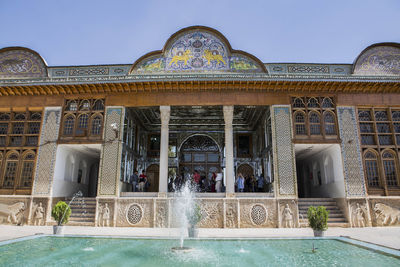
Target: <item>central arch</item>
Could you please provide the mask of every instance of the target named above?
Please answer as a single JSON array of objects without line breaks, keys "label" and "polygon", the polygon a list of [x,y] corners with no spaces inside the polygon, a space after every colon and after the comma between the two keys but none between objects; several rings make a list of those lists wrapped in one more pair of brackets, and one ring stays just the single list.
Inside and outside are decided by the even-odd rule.
[{"label": "central arch", "polygon": [[179,152],[179,173],[185,177],[189,174],[192,174],[196,169],[202,177],[210,177],[213,172],[220,172],[221,168],[221,151],[217,143],[210,137],[206,135],[197,134],[189,137],[184,141],[180,147]]}]

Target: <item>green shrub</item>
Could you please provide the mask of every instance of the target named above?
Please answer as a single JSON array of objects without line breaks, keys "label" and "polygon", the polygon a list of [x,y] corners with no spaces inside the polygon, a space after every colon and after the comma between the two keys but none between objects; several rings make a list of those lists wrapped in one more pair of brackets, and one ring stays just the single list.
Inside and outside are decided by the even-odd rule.
[{"label": "green shrub", "polygon": [[68,222],[68,220],[71,214],[71,208],[63,201],[59,201],[53,208],[51,214],[53,218],[57,221],[57,223],[59,226]]},{"label": "green shrub", "polygon": [[191,225],[192,226],[196,226],[200,221],[202,217],[201,209],[199,205],[196,203],[195,202],[193,209],[187,212],[187,216],[188,220]]},{"label": "green shrub", "polygon": [[328,217],[329,213],[324,206],[320,206],[316,208],[312,206],[310,206],[308,210],[307,215],[310,227],[314,230],[324,231],[328,228],[327,225]]}]

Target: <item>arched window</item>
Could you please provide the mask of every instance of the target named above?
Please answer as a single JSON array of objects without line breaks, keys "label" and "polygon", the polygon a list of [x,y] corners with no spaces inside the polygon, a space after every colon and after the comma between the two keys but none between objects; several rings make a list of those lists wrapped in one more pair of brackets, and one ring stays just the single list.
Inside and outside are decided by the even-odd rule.
[{"label": "arched window", "polygon": [[76,131],[76,135],[85,135],[87,130],[88,126],[89,115],[87,114],[83,114],[78,117],[78,122]]},{"label": "arched window", "polygon": [[89,110],[90,108],[90,104],[88,100],[83,100],[80,105],[79,110]]},{"label": "arched window", "polygon": [[17,175],[18,162],[19,158],[19,154],[16,152],[12,152],[7,156],[4,173],[4,178],[2,187],[5,188],[10,188],[10,189],[14,188],[15,183]]},{"label": "arched window", "polygon": [[91,134],[94,135],[99,135],[101,134],[102,124],[102,119],[101,115],[94,115],[92,116],[91,125]]},{"label": "arched window", "polygon": [[371,112],[368,110],[360,110],[358,113],[359,121],[372,121],[372,119]]},{"label": "arched window", "polygon": [[328,112],[330,111],[325,111],[324,114],[324,118],[325,134],[328,135],[336,135],[336,125],[335,118],[333,114],[334,113]]},{"label": "arched window", "polygon": [[395,121],[400,121],[400,112],[399,110],[395,110],[393,111],[392,112],[392,120]]},{"label": "arched window", "polygon": [[398,185],[397,180],[397,173],[396,158],[393,152],[391,151],[387,150],[382,153],[382,157],[384,172],[386,183],[388,187],[394,187]]},{"label": "arched window", "polygon": [[316,98],[312,97],[313,98],[309,98],[307,105],[308,108],[318,108],[319,106],[318,100]]},{"label": "arched window", "polygon": [[18,114],[15,114],[14,120],[21,120],[21,121],[26,119],[26,118],[25,114],[21,113],[16,113]]},{"label": "arched window", "polygon": [[76,111],[77,109],[77,102],[73,100],[69,102],[68,103],[66,109],[68,111]]},{"label": "arched window", "polygon": [[364,160],[365,172],[368,185],[368,187],[372,187],[375,188],[379,187],[379,175],[378,166],[377,155],[374,151],[369,150],[364,153]]},{"label": "arched window", "polygon": [[320,115],[316,112],[311,112],[310,111],[309,116],[310,134],[313,135],[321,135],[321,126]]},{"label": "arched window", "polygon": [[306,126],[306,122],[305,115],[303,112],[299,111],[295,113],[294,116],[295,127],[296,135],[307,135]]},{"label": "arched window", "polygon": [[73,131],[75,122],[75,119],[73,115],[69,115],[65,120],[64,118],[63,134],[66,135],[73,135]]},{"label": "arched window", "polygon": [[322,104],[322,108],[334,108],[334,105],[331,98],[327,97],[323,99]]},{"label": "arched window", "polygon": [[300,98],[295,98],[293,102],[293,107],[296,108],[304,108],[305,106],[303,100]]},{"label": "arched window", "polygon": [[0,121],[6,121],[10,120],[10,115],[7,113],[3,113],[1,114],[0,115]]},{"label": "arched window", "polygon": [[35,112],[37,113],[32,113],[30,118],[31,120],[40,121],[41,119],[41,113],[39,113]]},{"label": "arched window", "polygon": [[34,165],[35,155],[33,151],[28,151],[23,156],[22,167],[20,180],[19,187],[24,188],[30,188],[32,185],[33,175]]},{"label": "arched window", "polygon": [[97,100],[96,100],[93,106],[93,110],[104,110],[104,107],[103,100],[99,99]]}]

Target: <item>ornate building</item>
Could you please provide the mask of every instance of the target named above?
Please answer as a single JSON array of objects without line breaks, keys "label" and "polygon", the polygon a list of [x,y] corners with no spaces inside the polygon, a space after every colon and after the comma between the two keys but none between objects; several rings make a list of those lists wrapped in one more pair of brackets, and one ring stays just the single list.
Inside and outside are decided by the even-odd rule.
[{"label": "ornate building", "polygon": [[[198,25],[180,30],[169,38],[161,50],[148,53],[132,64],[118,65],[51,67],[34,51],[19,46],[0,49],[0,223],[25,224],[53,224],[49,210],[60,199],[70,198],[77,191],[83,192],[85,204],[73,206],[72,224],[105,226],[174,227],[175,223],[172,214],[174,188],[195,170],[201,175],[202,189],[196,196],[201,204],[201,227],[305,227],[305,211],[310,204],[325,205],[331,208],[330,225],[361,227],[399,224],[400,204],[400,45],[393,43],[374,44],[362,51],[352,64],[331,64],[263,63],[253,55],[232,48],[226,38],[216,30]],[[145,192],[134,192],[130,177],[135,169],[147,172],[148,182]],[[212,173],[223,173],[223,192],[213,192]],[[246,179],[244,192],[237,192],[236,179],[240,172]]]}]

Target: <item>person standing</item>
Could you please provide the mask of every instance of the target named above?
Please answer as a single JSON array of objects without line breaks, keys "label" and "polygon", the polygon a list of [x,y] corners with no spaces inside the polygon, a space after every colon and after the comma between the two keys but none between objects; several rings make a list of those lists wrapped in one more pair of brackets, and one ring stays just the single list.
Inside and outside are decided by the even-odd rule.
[{"label": "person standing", "polygon": [[222,183],[223,177],[222,173],[218,173],[216,176],[215,182],[216,180],[216,185],[215,185],[217,193],[223,192],[222,191]]},{"label": "person standing", "polygon": [[239,172],[238,177],[236,182],[237,186],[238,192],[243,192],[244,190],[245,184],[245,180],[242,174],[240,173]]},{"label": "person standing", "polygon": [[138,171],[136,170],[134,170],[134,172],[130,178],[130,183],[131,183],[133,188],[132,191],[132,192],[136,192],[136,187],[138,183],[139,178],[138,175]]},{"label": "person standing", "polygon": [[139,190],[140,192],[144,192],[146,181],[147,183],[147,176],[145,172],[145,170],[143,170],[139,177]]},{"label": "person standing", "polygon": [[193,174],[193,180],[195,188],[195,190],[197,193],[200,189],[200,183],[201,177],[198,171],[196,169]]},{"label": "person standing", "polygon": [[264,190],[263,191],[264,187],[264,184],[265,182],[263,174],[262,174],[258,177],[257,184],[257,191],[259,192],[263,192]]}]

